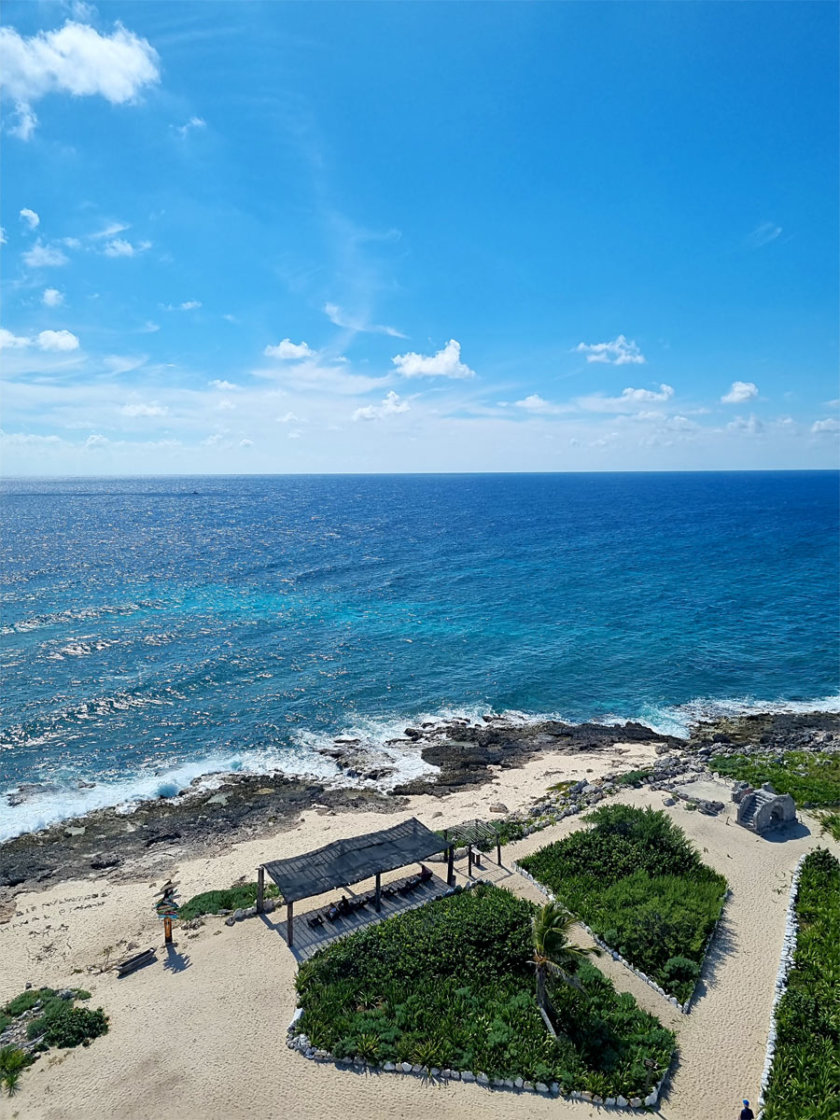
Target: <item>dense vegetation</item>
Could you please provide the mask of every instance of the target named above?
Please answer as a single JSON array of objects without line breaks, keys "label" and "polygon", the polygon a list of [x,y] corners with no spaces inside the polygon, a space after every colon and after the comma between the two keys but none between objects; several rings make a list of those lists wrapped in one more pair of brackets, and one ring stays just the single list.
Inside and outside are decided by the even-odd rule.
[{"label": "dense vegetation", "polygon": [[[16,1019],[34,1010],[37,1014],[26,1023],[26,1034],[29,1041],[37,1040],[36,1050],[45,1051],[50,1047],[69,1048],[79,1045],[88,1046],[91,1040],[108,1032],[108,1019],[102,1009],[91,1010],[74,1006],[75,1000],[89,1000],[90,993],[81,989],[73,989],[63,997],[52,988],[31,988],[21,993],[5,1005],[0,1012],[0,1032]],[[0,1048],[0,1085],[4,1086],[10,1096],[16,1092],[22,1072],[34,1060],[33,1055],[13,1044]]]},{"label": "dense vegetation", "polygon": [[840,812],[825,812],[818,815],[821,823],[821,832],[832,836],[835,840],[840,841]]},{"label": "dense vegetation", "polygon": [[[483,885],[369,927],[322,950],[301,967],[296,984],[304,1014],[300,1025],[313,1044],[340,1057],[360,1055],[371,1061],[407,1061],[427,1067],[462,1069],[494,1076],[559,1083],[563,1091],[586,1090],[601,1096],[642,1093],[651,1078],[657,1080],[671,1059],[675,1039],[652,1017],[639,1009],[630,994],[619,994],[595,967],[583,962],[577,973],[582,991],[549,977],[550,995],[561,1037],[554,1039],[547,1032],[536,1005],[531,930],[532,905],[503,890]],[[650,1075],[643,1060],[652,1058],[657,1069]]]},{"label": "dense vegetation", "polygon": [[599,808],[586,817],[594,826],[554,843],[521,860],[521,865],[539,881],[549,887],[570,911],[580,915],[601,939],[684,1003],[691,995],[698,977],[707,941],[721,912],[727,880],[704,865],[692,844],[665,812],[616,804]]},{"label": "dense vegetation", "polygon": [[802,868],[796,904],[799,929],[793,967],[788,978],[788,986],[777,1007],[777,1044],[766,1098],[764,1120],[835,1120],[840,1114],[840,862],[825,849],[818,848],[807,855]]},{"label": "dense vegetation", "polygon": [[73,1006],[76,1000],[88,1000],[91,994],[81,989],[73,990],[72,998],[63,998],[52,988],[33,988],[23,992],[6,1004],[2,1010],[8,1022],[28,1012],[40,1004],[37,1015],[27,1023],[27,1036],[30,1040],[39,1038],[44,1049],[51,1046],[65,1048],[81,1045],[88,1046],[90,1040],[108,1032],[108,1021],[102,1009],[92,1010]]},{"label": "dense vegetation", "polygon": [[840,754],[791,751],[782,755],[752,755],[716,756],[710,762],[711,769],[731,778],[746,781],[756,788],[769,781],[777,792],[791,794],[797,805],[804,808],[840,806]]},{"label": "dense vegetation", "polygon": [[[180,920],[190,920],[204,914],[214,914],[222,910],[234,910],[255,905],[257,894],[257,882],[236,885],[226,890],[213,890],[195,895],[181,906],[179,912]],[[275,884],[267,884],[265,890],[265,898],[278,897],[279,891]]]}]

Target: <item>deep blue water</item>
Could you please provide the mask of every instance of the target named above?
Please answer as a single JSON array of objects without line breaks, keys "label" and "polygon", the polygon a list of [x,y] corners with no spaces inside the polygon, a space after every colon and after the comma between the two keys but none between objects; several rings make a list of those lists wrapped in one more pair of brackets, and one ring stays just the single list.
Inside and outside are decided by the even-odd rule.
[{"label": "deep blue water", "polygon": [[[374,749],[417,716],[447,711],[553,713],[569,719],[637,717],[671,730],[718,703],[838,706],[838,475],[827,473],[780,473],[301,477],[14,481],[3,483],[3,713],[0,728],[0,795],[26,782],[42,785],[16,808],[0,797],[0,837],[88,807],[175,789],[207,770],[281,766],[293,772],[330,773],[315,746],[351,727]],[[392,760],[408,773],[418,760],[402,755]]]}]

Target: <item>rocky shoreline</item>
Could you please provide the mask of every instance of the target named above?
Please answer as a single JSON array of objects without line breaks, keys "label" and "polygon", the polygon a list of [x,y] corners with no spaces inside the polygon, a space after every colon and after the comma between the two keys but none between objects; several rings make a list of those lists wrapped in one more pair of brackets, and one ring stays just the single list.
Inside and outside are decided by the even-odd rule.
[{"label": "rocky shoreline", "polygon": [[535,755],[604,751],[620,743],[641,742],[655,744],[657,753],[677,758],[694,756],[704,760],[713,754],[742,750],[759,753],[795,749],[840,749],[840,715],[831,713],[785,714],[752,715],[701,723],[694,727],[688,740],[660,735],[638,722],[611,726],[589,723],[575,725],[554,721],[519,723],[492,716],[473,722],[457,719],[406,728],[402,739],[392,741],[392,746],[414,749],[436,772],[384,792],[375,787],[376,776],[357,741],[339,738],[326,750],[348,784],[334,786],[276,775],[224,775],[210,791],[204,781],[178,795],[140,803],[132,812],[106,808],[0,844],[0,921],[4,907],[18,891],[65,880],[106,875],[112,879],[138,879],[191,852],[213,853],[270,829],[292,828],[305,809],[326,813],[363,810],[389,813],[405,806],[408,795],[430,794],[443,798],[461,788],[489,782],[496,771],[519,766]]}]

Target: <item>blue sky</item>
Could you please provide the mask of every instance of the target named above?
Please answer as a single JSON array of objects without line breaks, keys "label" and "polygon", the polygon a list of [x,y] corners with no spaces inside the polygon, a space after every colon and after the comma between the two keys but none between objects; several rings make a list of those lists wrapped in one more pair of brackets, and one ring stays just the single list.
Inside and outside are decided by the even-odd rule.
[{"label": "blue sky", "polygon": [[3,93],[3,465],[6,474],[241,473],[259,472],[823,468],[838,464],[837,6],[829,3],[232,3],[5,2],[0,40]]}]

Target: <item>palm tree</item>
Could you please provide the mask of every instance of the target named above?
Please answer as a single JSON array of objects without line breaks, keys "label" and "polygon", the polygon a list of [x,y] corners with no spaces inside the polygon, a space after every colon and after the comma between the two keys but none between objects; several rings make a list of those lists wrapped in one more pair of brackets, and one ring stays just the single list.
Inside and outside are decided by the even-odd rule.
[{"label": "palm tree", "polygon": [[536,977],[537,1001],[542,1016],[551,1034],[557,1036],[550,1017],[553,1010],[547,995],[547,977],[549,972],[558,977],[565,983],[580,989],[581,985],[576,976],[580,963],[590,955],[601,956],[601,951],[595,947],[587,948],[569,943],[569,929],[578,920],[556,902],[548,902],[532,917],[533,959]]},{"label": "palm tree", "polygon": [[19,1086],[20,1077],[23,1070],[29,1063],[29,1059],[24,1051],[12,1045],[8,1045],[0,1049],[0,1082],[6,1089],[10,1097],[15,1094]]}]

